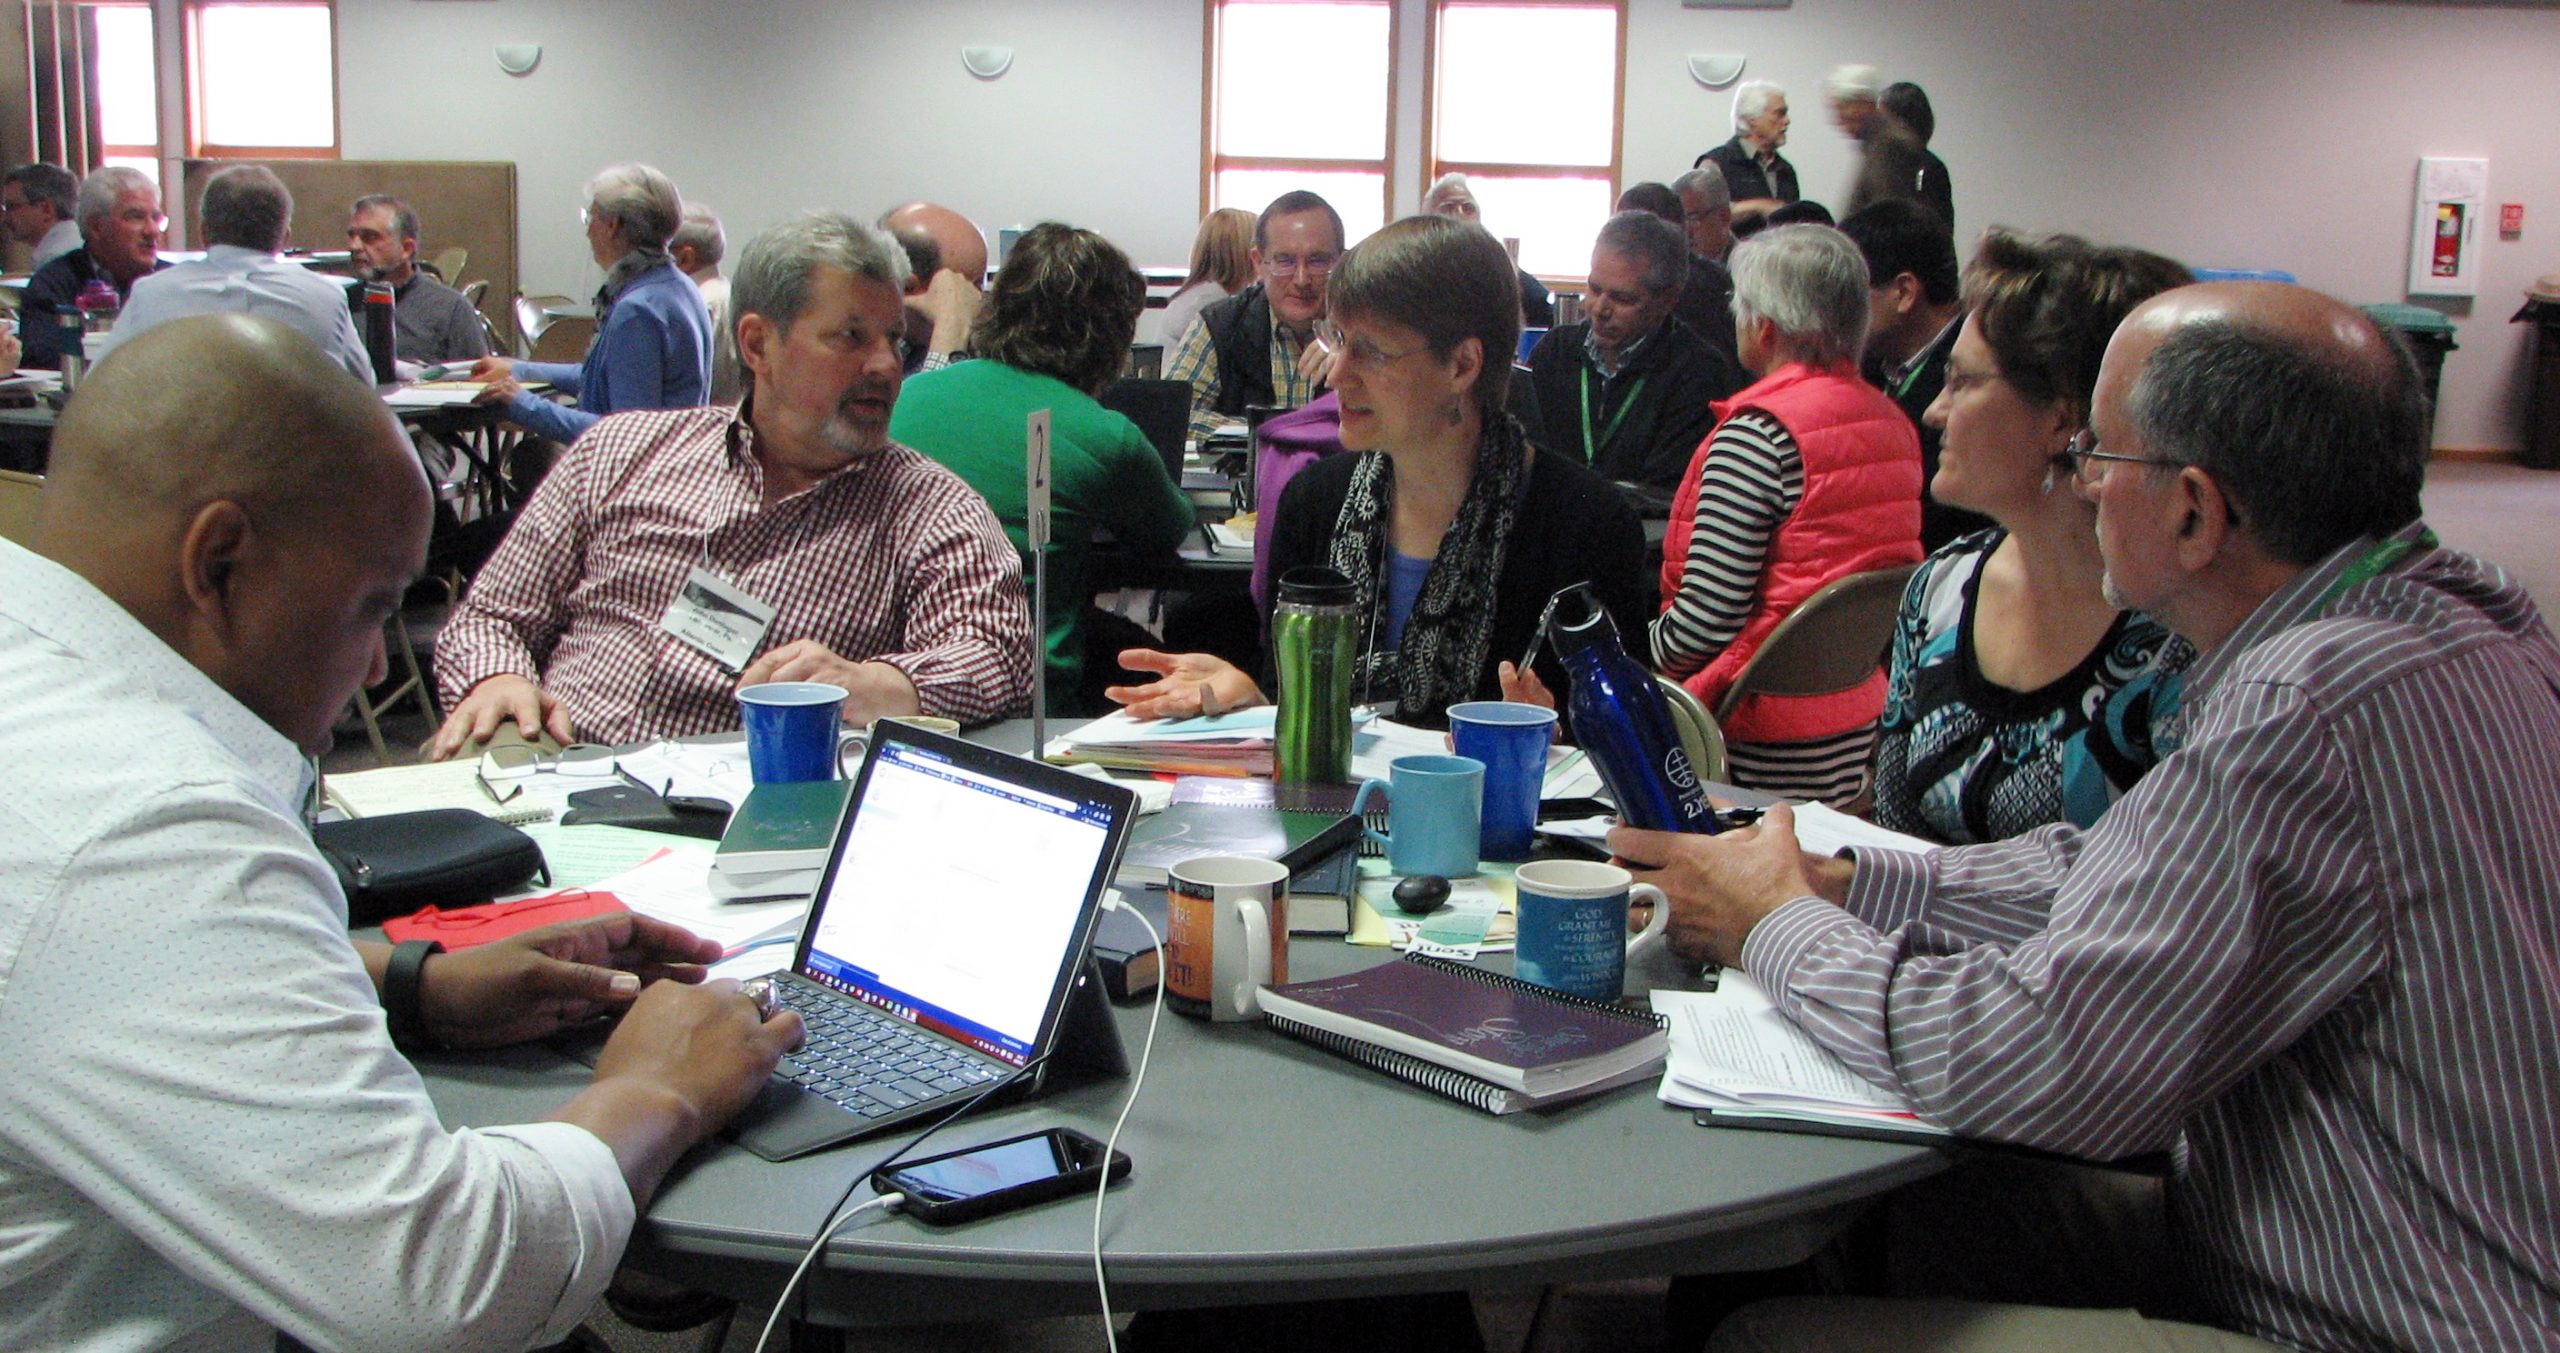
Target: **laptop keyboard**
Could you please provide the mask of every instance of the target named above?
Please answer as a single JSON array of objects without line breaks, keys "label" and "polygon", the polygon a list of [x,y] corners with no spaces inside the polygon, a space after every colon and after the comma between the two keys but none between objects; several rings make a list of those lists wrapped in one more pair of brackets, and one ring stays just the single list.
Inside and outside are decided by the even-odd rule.
[{"label": "laptop keyboard", "polygon": [[903,1022],[820,988],[777,982],[778,1003],[801,1014],[808,1036],[803,1049],[783,1057],[775,1076],[866,1118],[881,1118],[927,1100],[979,1088],[999,1078],[999,1072]]}]

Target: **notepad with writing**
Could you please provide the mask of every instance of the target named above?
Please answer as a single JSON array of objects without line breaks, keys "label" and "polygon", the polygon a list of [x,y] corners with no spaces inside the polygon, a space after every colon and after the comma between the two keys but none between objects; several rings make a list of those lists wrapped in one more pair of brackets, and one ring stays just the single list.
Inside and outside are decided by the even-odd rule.
[{"label": "notepad with writing", "polygon": [[1274,1029],[1488,1112],[1499,1114],[1563,1103],[1650,1076],[1668,1052],[1665,1023],[1652,1013],[1574,997],[1469,965],[1430,957],[1405,957],[1351,975],[1263,988],[1260,1001]]}]

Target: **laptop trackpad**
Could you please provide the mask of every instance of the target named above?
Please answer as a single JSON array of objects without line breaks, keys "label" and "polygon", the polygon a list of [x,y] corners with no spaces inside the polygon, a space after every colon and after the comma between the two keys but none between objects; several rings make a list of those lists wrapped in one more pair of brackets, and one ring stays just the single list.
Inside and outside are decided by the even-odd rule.
[{"label": "laptop trackpad", "polygon": [[780,1079],[770,1082],[729,1127],[728,1132],[740,1146],[769,1161],[785,1160],[862,1135],[877,1125],[849,1113],[837,1105]]}]

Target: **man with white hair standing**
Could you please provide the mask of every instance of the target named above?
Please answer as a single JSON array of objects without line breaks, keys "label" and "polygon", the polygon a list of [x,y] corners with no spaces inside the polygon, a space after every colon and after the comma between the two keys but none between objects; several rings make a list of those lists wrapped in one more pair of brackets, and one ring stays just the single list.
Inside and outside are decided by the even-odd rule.
[{"label": "man with white hair standing", "polygon": [[1879,201],[1901,198],[1923,201],[1922,182],[1928,156],[1919,138],[1880,104],[1882,78],[1874,66],[1855,64],[1839,67],[1828,77],[1825,87],[1835,125],[1861,147],[1860,165],[1841,216],[1850,216]]},{"label": "man with white hair standing", "polygon": [[1795,167],[1777,152],[1786,141],[1790,120],[1785,91],[1772,82],[1756,80],[1744,82],[1736,91],[1733,110],[1734,136],[1727,142],[1699,156],[1692,168],[1714,167],[1721,170],[1730,188],[1730,200],[1738,207],[1764,212],[1801,199]]},{"label": "man with white hair standing", "polygon": [[325,279],[279,257],[291,232],[293,199],[275,173],[260,165],[236,165],[208,178],[198,208],[208,248],[204,257],[137,281],[100,353],[101,359],[138,335],[169,321],[198,314],[245,313],[276,319],[311,339],[336,363],[367,384],[375,382],[373,368],[351,318],[344,283]]}]

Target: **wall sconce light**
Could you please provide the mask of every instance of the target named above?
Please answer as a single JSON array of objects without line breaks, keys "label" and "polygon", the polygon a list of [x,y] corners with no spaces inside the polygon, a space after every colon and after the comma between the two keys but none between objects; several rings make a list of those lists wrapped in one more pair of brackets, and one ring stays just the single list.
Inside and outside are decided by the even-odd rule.
[{"label": "wall sconce light", "polygon": [[1710,88],[1723,88],[1738,79],[1746,66],[1747,56],[1737,53],[1695,53],[1687,57],[1688,72],[1701,84]]},{"label": "wall sconce light", "polygon": [[502,43],[495,46],[495,54],[498,65],[506,73],[513,76],[523,76],[532,71],[540,60],[543,49],[539,43]]},{"label": "wall sconce light", "polygon": [[961,53],[964,66],[973,76],[989,80],[1005,75],[1012,62],[1015,53],[1011,47],[988,46],[965,46]]}]

